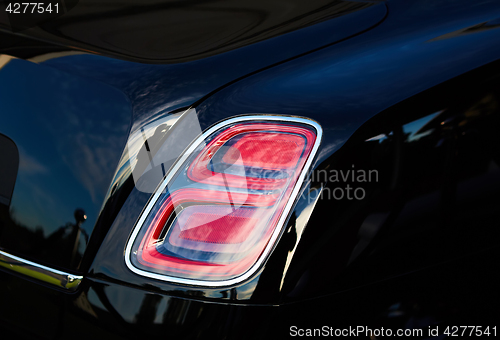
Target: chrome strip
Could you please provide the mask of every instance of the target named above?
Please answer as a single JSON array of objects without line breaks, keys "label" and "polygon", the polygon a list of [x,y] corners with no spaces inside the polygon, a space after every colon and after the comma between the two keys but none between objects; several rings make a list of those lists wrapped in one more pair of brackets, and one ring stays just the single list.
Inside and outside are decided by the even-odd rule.
[{"label": "chrome strip", "polygon": [[[211,287],[224,287],[238,284],[252,276],[261,266],[268,257],[275,245],[275,243],[282,231],[284,225],[301,187],[314,159],[322,139],[322,129],[320,125],[314,121],[308,119],[284,116],[256,115],[242,116],[229,119],[221,122],[212,127],[196,139],[184,153],[159,186],[142,213],[127,243],[125,251],[125,262],[128,268],[133,272],[139,275],[164,281],[188,285]],[[301,173],[298,178],[295,186],[268,244],[259,258],[253,266],[246,272],[240,276],[229,280],[212,281],[188,279],[175,277],[148,272],[140,269],[133,266],[130,259],[132,246],[146,218],[167,185],[192,153],[206,138],[224,126],[239,122],[260,120],[302,123],[311,126],[316,130],[317,136],[314,146]]]},{"label": "chrome strip", "polygon": [[72,291],[76,290],[84,277],[67,273],[41,265],[24,259],[10,254],[0,250],[0,267],[2,267],[13,271],[30,277],[52,285]]}]

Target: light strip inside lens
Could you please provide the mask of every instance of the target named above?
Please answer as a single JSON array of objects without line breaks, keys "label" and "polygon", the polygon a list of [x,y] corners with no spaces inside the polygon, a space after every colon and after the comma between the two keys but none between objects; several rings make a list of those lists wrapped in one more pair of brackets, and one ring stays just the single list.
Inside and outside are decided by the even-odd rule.
[{"label": "light strip inside lens", "polygon": [[280,233],[284,222],[318,146],[322,131],[317,124],[305,119],[257,116],[231,119],[212,128],[197,141],[169,175],[150,201],[132,235],[127,246],[126,262],[130,269],[139,274],[172,282],[210,286],[223,286],[242,281],[251,275],[269,254]]}]

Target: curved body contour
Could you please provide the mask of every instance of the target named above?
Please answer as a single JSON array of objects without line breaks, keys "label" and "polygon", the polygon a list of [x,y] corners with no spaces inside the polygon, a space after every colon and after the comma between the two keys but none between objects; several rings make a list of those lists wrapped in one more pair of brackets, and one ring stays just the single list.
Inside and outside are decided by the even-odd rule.
[{"label": "curved body contour", "polygon": [[[77,337],[125,338],[166,335],[176,338],[253,338],[290,336],[292,329],[317,329],[326,325],[340,329],[352,326],[408,328],[441,325],[493,325],[496,319],[498,243],[500,216],[498,193],[500,189],[498,129],[500,125],[500,6],[494,1],[444,1],[406,3],[402,1],[376,2],[360,9],[264,40],[222,49],[219,53],[181,60],[150,61],[108,50],[113,57],[63,52],[50,59],[10,59],[0,70],[2,124],[0,133],[15,142],[21,159],[10,206],[15,210],[2,207],[1,251],[84,279],[74,293],[22,273],[3,268],[0,274],[0,298],[9,309],[1,312],[1,325],[11,333],[57,339],[78,328]],[[225,287],[198,287],[139,276],[128,268],[123,257],[127,242],[151,195],[135,188],[127,146],[128,137],[150,121],[183,112],[194,107],[202,132],[229,118],[247,114],[263,114],[309,118],[321,126],[324,133],[312,166],[286,219],[285,227],[269,257],[247,280]],[[49,242],[61,224],[60,233],[91,234],[87,245],[65,257],[49,251],[49,245],[61,250],[67,245]],[[40,195],[46,215],[27,209],[35,205],[22,200],[23,195],[31,195],[37,184],[46,195]],[[49,190],[40,183],[51,180],[64,182],[64,188]],[[40,216],[40,223],[16,215],[17,211]],[[85,224],[77,218],[76,207],[86,210]],[[14,48],[1,53],[12,56],[22,52]],[[34,232],[41,222],[44,238]],[[28,330],[19,330],[27,321],[34,326]],[[108,51],[94,41],[100,53]],[[363,27],[355,25],[366,15]],[[327,36],[336,27],[338,36]],[[35,100],[22,101],[24,95]]]}]

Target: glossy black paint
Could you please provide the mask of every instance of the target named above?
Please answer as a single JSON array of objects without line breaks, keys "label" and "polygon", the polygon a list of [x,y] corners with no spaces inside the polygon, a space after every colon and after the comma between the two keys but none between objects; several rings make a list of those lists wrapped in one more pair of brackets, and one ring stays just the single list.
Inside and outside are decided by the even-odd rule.
[{"label": "glossy black paint", "polygon": [[[500,88],[497,62],[434,87],[381,113],[360,127],[339,150],[317,166],[312,187],[335,189],[336,183],[325,183],[319,171],[327,167],[346,170],[354,164],[361,169],[378,169],[380,182],[363,184],[368,196],[363,201],[333,200],[327,196],[319,198],[305,228],[300,216],[307,213],[307,201],[299,201],[281,241],[266,266],[252,282],[227,290],[189,288],[151,280],[147,282],[128,273],[124,265],[117,265],[119,244],[127,240],[117,232],[132,218],[121,213],[99,251],[91,275],[98,280],[93,285],[105,285],[110,294],[88,300],[92,306],[102,306],[112,295],[118,305],[126,300],[117,296],[127,296],[128,306],[114,307],[113,319],[133,334],[145,332],[156,336],[173,327],[188,338],[201,336],[196,331],[200,329],[222,336],[255,337],[255,332],[237,332],[245,327],[245,322],[262,325],[255,331],[270,337],[288,334],[290,325],[305,327],[364,325],[402,327],[413,322],[423,327],[436,323],[441,325],[462,323],[495,324],[498,280],[494,270],[498,259],[498,229],[490,226],[500,224],[497,193],[500,185],[497,132],[500,124]],[[222,331],[211,315],[235,315]],[[180,310],[200,316],[181,318],[166,312],[179,304]],[[136,207],[128,200],[122,211],[140,210],[145,201]],[[284,261],[290,253],[294,256],[287,269]],[[143,323],[143,312],[150,316],[147,328]],[[371,141],[366,140],[382,134],[387,137]],[[256,313],[249,306],[262,308],[262,314]],[[326,306],[330,313],[325,313],[321,306]],[[197,328],[189,323],[196,319]]]},{"label": "glossy black paint", "polygon": [[66,296],[60,291],[44,285],[20,275],[16,275],[11,272],[0,271],[0,284],[1,290],[0,301],[2,308],[0,308],[0,326],[2,330],[2,336],[13,338],[20,338],[24,336],[28,338],[53,338],[61,335],[61,325],[63,309]]},{"label": "glossy black paint", "polygon": [[384,3],[367,7],[362,10],[293,32],[214,56],[194,61],[169,65],[150,65],[86,54],[65,57],[65,53],[43,61],[43,64],[74,74],[94,79],[118,88],[126,94],[131,103],[134,124],[139,125],[153,114],[172,112],[188,106],[223,87],[249,75],[302,55],[309,53],[368,30],[383,21],[388,11]]},{"label": "glossy black paint", "polygon": [[[125,96],[119,91],[107,85],[22,60],[11,59],[0,70],[0,100],[3,112],[7,112],[2,121],[0,132],[12,139],[19,151],[19,168],[10,204],[1,208],[0,247],[43,264],[48,264],[59,268],[77,270],[86,246],[85,236],[90,235],[97,219],[121,152],[126,142],[126,134],[130,126],[130,106]],[[75,220],[75,212],[83,208],[83,215]],[[78,233],[82,234],[75,248],[74,244]]]},{"label": "glossy black paint", "polygon": [[[368,1],[323,0],[311,2],[297,1],[230,1],[170,1],[166,2],[140,1],[124,3],[120,1],[108,1],[105,6],[96,6],[93,1],[81,0],[75,7],[74,0],[64,14],[31,28],[29,35],[66,46],[71,46],[140,62],[170,63],[190,61],[205,58],[266,40],[273,41],[274,46],[267,53],[274,54],[283,39],[293,38],[295,42],[304,37],[310,26],[317,26],[313,29],[322,32],[311,39],[333,42],[338,34],[348,34],[350,27],[362,28],[365,23],[359,19],[367,17],[369,26],[371,10],[359,17],[356,12],[362,12],[371,7],[385,8],[384,4]],[[0,28],[18,30],[27,26],[17,15],[16,21],[21,21],[21,26],[0,16]],[[343,32],[336,32],[338,23]],[[277,41],[271,38],[282,36]]]},{"label": "glossy black paint", "polygon": [[[132,131],[155,115],[160,115],[180,110],[225,85],[243,76],[271,66],[301,54],[308,53],[338,40],[347,38],[371,27],[384,19],[386,12],[385,4],[364,4],[354,3],[351,7],[357,11],[318,24],[210,58],[174,65],[146,65],[85,54],[80,55],[69,52],[54,52],[46,47],[43,51],[51,53],[37,56],[30,54],[40,49],[39,43],[34,43],[33,52],[27,51],[25,37],[18,44],[7,41],[7,52],[21,56],[30,56],[30,60],[57,69],[53,74],[46,68],[19,61],[11,61],[4,72],[15,72],[19,69],[24,68],[23,72],[29,72],[27,83],[32,79],[55,78],[62,74],[80,91],[88,91],[87,83],[80,81],[84,78],[91,78],[90,84],[94,81],[106,83],[124,92],[130,102],[131,112],[126,103],[117,98],[98,99],[115,106],[111,109],[121,111],[120,123],[115,122],[122,127],[128,114],[132,117]],[[89,211],[91,218],[82,225],[87,228],[86,232],[88,236],[95,224],[96,235],[90,239],[89,250],[84,258],[82,267],[72,266],[70,262],[80,263],[79,260],[67,262],[65,258],[58,260],[56,254],[51,253],[40,260],[49,262],[58,266],[75,269],[85,272],[90,264],[101,241],[133,186],[131,179],[121,189],[121,183],[111,183],[99,220],[95,222],[95,211]],[[77,232],[76,222],[67,216],[65,222],[59,222],[66,228],[60,228],[57,239],[64,239],[68,249],[72,248],[68,241],[73,240]],[[122,129],[123,136],[95,131],[113,147],[124,145],[125,129]],[[30,257],[41,249],[31,246],[39,242],[39,237],[24,233],[22,237],[28,240],[33,239],[20,251]],[[78,119],[88,120],[85,110],[97,111],[94,118],[99,116],[98,110],[109,110],[104,106],[99,108],[83,107],[76,114]],[[103,98],[107,96],[105,87],[101,90],[95,88]],[[47,248],[54,249],[56,242],[47,242]],[[75,148],[75,154],[68,156],[74,159],[81,157]],[[119,190],[109,201],[111,191]],[[83,182],[78,185],[85,187],[85,178],[79,178]],[[10,247],[14,252],[23,245]],[[299,45],[291,45],[295,41],[305,41]],[[13,225],[12,218],[6,218],[8,224]],[[96,156],[98,160],[104,156],[102,152]],[[13,101],[18,99],[5,92]],[[73,209],[84,208],[82,203]],[[36,110],[25,110],[37,115]],[[119,152],[113,151],[114,156],[118,158]],[[93,165],[86,160],[86,164],[94,169]],[[108,176],[113,172],[105,169]],[[109,164],[118,161],[109,159]],[[69,100],[78,102],[77,97]],[[96,201],[103,202],[100,196]],[[77,76],[72,78],[68,73]],[[110,146],[105,153],[109,154]],[[220,70],[214,73],[214,69]]]},{"label": "glossy black paint", "polygon": [[0,203],[4,206],[10,206],[10,204],[17,176],[19,165],[19,152],[15,143],[11,139],[4,135],[0,134],[0,152],[4,157],[4,163],[0,171]]},{"label": "glossy black paint", "polygon": [[[111,68],[108,82],[125,91],[132,102],[134,124],[138,124],[153,112],[159,115],[194,104],[204,128],[228,117],[248,113],[267,113],[304,116],[317,120],[326,132],[309,182],[302,189],[312,195],[298,200],[279,243],[269,260],[252,280],[229,289],[207,289],[187,287],[139,277],[128,270],[123,262],[123,249],[136,220],[150,196],[135,189],[130,179],[120,183],[109,196],[96,226],[83,268],[88,269],[84,285],[76,294],[65,296],[65,316],[60,319],[64,335],[75,329],[85,330],[76,338],[90,336],[134,338],[147,335],[204,338],[207,334],[228,338],[287,337],[291,324],[306,327],[363,325],[393,327],[427,326],[436,323],[495,325],[498,319],[498,248],[500,216],[498,194],[500,184],[498,131],[500,123],[500,34],[493,23],[500,17],[500,6],[494,1],[465,2],[449,1],[407,3],[390,1],[387,19],[371,30],[350,39],[240,78],[220,77],[204,87],[199,83],[189,91],[180,84],[162,101],[140,101],[140,89],[171,72],[179,77],[188,67],[137,65],[137,69],[150,69],[134,90],[127,90],[126,81],[134,78],[133,71],[126,76]],[[324,194],[346,184],[325,180],[320,170],[351,170],[353,165],[358,169],[377,169],[379,181],[361,184],[368,194],[363,200],[313,199],[321,187]],[[90,77],[98,77],[105,65],[124,65],[122,61],[105,62],[103,57],[69,56],[44,62],[48,66],[82,74],[95,65],[97,72],[88,71]],[[223,54],[210,60],[214,67],[226,59]],[[174,102],[184,92],[189,95],[197,92],[179,104]],[[11,287],[10,279],[3,278],[2,287]],[[151,98],[159,98],[160,90],[153,89]],[[154,70],[166,72],[153,76]]]}]

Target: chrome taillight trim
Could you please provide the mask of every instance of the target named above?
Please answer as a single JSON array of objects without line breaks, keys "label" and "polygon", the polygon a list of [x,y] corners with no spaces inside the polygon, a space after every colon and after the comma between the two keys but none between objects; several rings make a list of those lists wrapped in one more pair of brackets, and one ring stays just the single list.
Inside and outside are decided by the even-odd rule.
[{"label": "chrome taillight trim", "polygon": [[[270,255],[278,239],[281,234],[285,223],[293,206],[307,174],[315,157],[322,139],[322,127],[316,122],[309,119],[296,117],[260,114],[254,114],[250,115],[240,116],[225,120],[211,127],[195,140],[187,149],[169,172],[153,194],[145,208],[142,212],[128,240],[125,250],[125,262],[127,267],[133,272],[142,276],[172,283],[195,286],[208,287],[224,287],[236,285],[248,279],[260,268]],[[134,266],[131,261],[131,250],[134,242],[147,217],[163,191],[192,153],[206,138],[225,126],[246,121],[268,121],[290,123],[298,123],[308,125],[312,127],[316,130],[316,138],[315,143],[307,160],[299,176],[288,201],[268,244],[259,258],[253,266],[245,273],[235,278],[229,280],[213,281],[189,279],[181,278],[144,271]]]},{"label": "chrome taillight trim", "polygon": [[75,275],[51,268],[19,257],[0,250],[0,267],[4,268],[54,286],[72,291],[76,290],[80,284],[84,276]]}]

